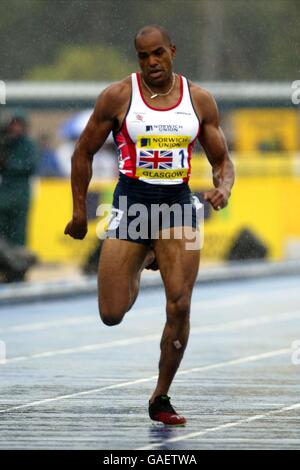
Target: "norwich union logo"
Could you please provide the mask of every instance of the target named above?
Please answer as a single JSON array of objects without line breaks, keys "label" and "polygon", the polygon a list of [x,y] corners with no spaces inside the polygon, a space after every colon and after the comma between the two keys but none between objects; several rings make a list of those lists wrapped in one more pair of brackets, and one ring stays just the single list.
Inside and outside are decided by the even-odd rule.
[{"label": "norwich union logo", "polygon": [[151,138],[142,138],[140,139],[140,143],[139,147],[147,147],[149,146],[150,148],[151,144]]},{"label": "norwich union logo", "polygon": [[150,136],[137,136],[137,148],[143,148],[164,150],[180,148],[187,148],[191,141],[191,136],[162,135],[154,135]]},{"label": "norwich union logo", "polygon": [[164,124],[160,124],[158,125],[146,125],[146,132],[154,131],[165,132],[180,132],[178,131],[184,127],[182,125]]}]

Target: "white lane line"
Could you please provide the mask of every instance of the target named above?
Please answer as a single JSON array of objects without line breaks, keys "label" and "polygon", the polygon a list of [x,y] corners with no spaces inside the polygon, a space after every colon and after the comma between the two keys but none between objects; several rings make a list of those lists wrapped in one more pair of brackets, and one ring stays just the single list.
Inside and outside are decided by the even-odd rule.
[{"label": "white lane line", "polygon": [[[267,445],[265,444],[270,444],[274,446],[279,445],[283,446],[283,444],[298,444],[298,451],[299,449],[299,439],[281,438],[282,437],[272,438],[263,438],[259,437],[245,438],[215,438],[215,436],[211,436],[206,438],[201,438],[201,443],[222,443],[225,445],[231,443],[239,443],[239,442],[252,444],[257,446],[257,443]],[[47,440],[47,438],[44,439]],[[233,449],[236,450],[238,449]]]},{"label": "white lane line", "polygon": [[284,403],[267,403],[259,402],[259,406],[263,406],[261,407],[268,406],[278,406],[283,407],[284,405]]},{"label": "white lane line", "polygon": [[[193,302],[192,306],[192,310],[199,309],[216,309],[220,307],[228,307],[241,305],[256,302],[259,300],[266,300],[270,299],[273,303],[277,297],[288,296],[289,300],[292,296],[299,297],[299,293],[294,289],[280,289],[282,290],[261,292],[249,294],[230,295],[222,298],[223,299],[209,299]],[[36,322],[16,325],[0,328],[0,333],[13,332],[39,331],[44,329],[55,328],[66,325],[78,325],[86,323],[98,323],[99,320],[97,311],[94,315],[76,317],[71,317],[64,320],[59,319],[43,322]],[[160,307],[156,307],[142,308],[134,307],[128,315],[140,315],[144,316],[151,315],[158,313],[164,313],[165,307],[163,303]]]},{"label": "white lane line", "polygon": [[232,365],[236,365],[249,362],[254,362],[258,360],[265,359],[286,354],[291,354],[292,350],[289,348],[284,348],[277,350],[268,352],[256,355],[252,355],[245,357],[231,360],[205,366],[197,367],[192,368],[177,372],[176,376],[179,375],[184,375],[190,373],[199,372],[216,369],[223,367]]},{"label": "white lane line", "polygon": [[300,310],[295,311],[291,311],[283,312],[279,314],[269,315],[262,315],[256,318],[246,318],[239,320],[235,320],[227,322],[213,324],[205,326],[200,327],[196,327],[192,329],[191,334],[199,332],[211,332],[231,330],[249,327],[253,326],[269,324],[270,323],[275,323],[295,319],[300,317]]},{"label": "white lane line", "polygon": [[[72,317],[64,320],[59,319],[50,321],[16,325],[4,328],[0,328],[0,333],[37,331],[52,328],[56,328],[61,326],[81,324],[94,322],[98,324],[100,321],[99,315],[96,311],[94,316],[89,315],[89,316]],[[196,302],[192,305],[192,309],[203,308],[215,308],[239,305],[248,301],[242,295],[237,296],[214,300]],[[158,313],[164,313],[165,307],[163,303],[161,307],[137,308],[132,310],[129,315],[133,314],[138,315],[146,316],[150,314],[152,315]]]},{"label": "white lane line", "polygon": [[[107,390],[110,390],[120,388],[124,388],[133,385],[150,382],[157,379],[157,375],[148,377],[126,382],[122,382],[108,386],[88,390],[55,397],[46,399],[39,400],[20,405],[10,407],[5,409],[1,409],[0,413],[5,413],[11,411],[28,408],[55,402],[66,399],[89,395]],[[261,354],[248,356],[218,363],[210,364],[205,366],[178,371],[175,377],[195,372],[201,372],[209,370],[217,369],[235,365],[257,361],[291,353],[291,349],[278,349]]]},{"label": "white lane line", "polygon": [[[115,347],[129,346],[130,345],[159,340],[161,336],[160,334],[150,334],[152,335],[138,336],[127,339],[117,340],[105,343],[99,343],[63,349],[46,351],[29,355],[18,356],[6,359],[4,366],[8,364],[30,360],[65,355],[69,354],[89,352]],[[200,333],[235,330],[238,329],[254,327],[258,325],[263,325],[295,319],[300,317],[300,310],[298,311],[286,312],[276,315],[267,315],[256,318],[248,318],[221,323],[205,325],[198,327],[192,327],[191,331],[191,335]]]},{"label": "white lane line", "polygon": [[22,332],[37,331],[52,328],[56,328],[67,325],[80,325],[94,322],[97,317],[90,315],[88,316],[74,317],[61,320],[60,319],[44,322],[38,322],[26,324],[15,325],[10,327],[4,328],[0,328],[0,333],[7,332]]},{"label": "white lane line", "polygon": [[135,450],[148,450],[158,448],[169,443],[172,443],[187,440],[193,439],[210,433],[217,432],[221,430],[236,427],[241,425],[247,423],[253,422],[267,417],[286,412],[295,410],[300,409],[300,403],[295,403],[295,404],[278,409],[267,412],[262,414],[256,415],[236,421],[225,424],[220,425],[215,427],[206,429],[202,431],[190,433],[176,437],[164,440],[163,442],[154,444],[150,446],[143,447]]},{"label": "white lane line", "polygon": [[133,337],[129,339],[116,340],[111,342],[99,344],[93,344],[72,348],[66,348],[64,349],[47,351],[26,356],[20,356],[11,358],[7,358],[4,365],[10,363],[18,362],[33,359],[37,359],[56,356],[69,354],[81,352],[88,352],[98,350],[105,349],[117,346],[126,346],[139,343],[148,341],[152,341],[160,338],[160,335],[156,334],[141,336],[137,337]]}]

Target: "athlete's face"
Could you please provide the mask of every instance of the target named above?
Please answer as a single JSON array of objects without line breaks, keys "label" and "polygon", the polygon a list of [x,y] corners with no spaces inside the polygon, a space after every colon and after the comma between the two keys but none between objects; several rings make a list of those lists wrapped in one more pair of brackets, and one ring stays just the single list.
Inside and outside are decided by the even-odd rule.
[{"label": "athlete's face", "polygon": [[171,79],[173,61],[176,51],[176,46],[168,44],[160,32],[156,30],[146,35],[137,36],[136,47],[139,63],[144,79],[150,84],[158,86],[163,85]]}]

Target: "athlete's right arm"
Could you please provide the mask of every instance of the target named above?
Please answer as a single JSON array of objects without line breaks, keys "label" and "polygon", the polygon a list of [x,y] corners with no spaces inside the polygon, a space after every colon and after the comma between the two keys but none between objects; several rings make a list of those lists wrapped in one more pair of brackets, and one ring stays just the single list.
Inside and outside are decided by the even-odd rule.
[{"label": "athlete's right arm", "polygon": [[76,145],[72,158],[71,181],[73,201],[73,215],[71,220],[67,225],[64,233],[76,239],[83,239],[87,232],[87,221],[86,198],[88,188],[92,175],[92,166],[94,154],[101,148],[112,129],[117,118],[124,95],[122,83],[118,83],[110,86],[101,93],[96,102],[94,110],[89,120]]}]

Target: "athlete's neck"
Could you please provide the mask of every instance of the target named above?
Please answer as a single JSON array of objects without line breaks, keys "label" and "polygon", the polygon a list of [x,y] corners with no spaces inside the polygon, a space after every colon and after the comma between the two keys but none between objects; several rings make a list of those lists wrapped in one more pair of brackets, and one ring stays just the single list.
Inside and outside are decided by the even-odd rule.
[{"label": "athlete's neck", "polygon": [[168,92],[176,80],[177,76],[172,71],[171,73],[166,79],[166,80],[158,84],[154,84],[141,73],[141,78],[145,89],[149,92],[149,87],[153,92],[161,94]]}]

